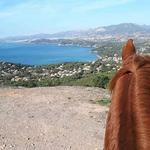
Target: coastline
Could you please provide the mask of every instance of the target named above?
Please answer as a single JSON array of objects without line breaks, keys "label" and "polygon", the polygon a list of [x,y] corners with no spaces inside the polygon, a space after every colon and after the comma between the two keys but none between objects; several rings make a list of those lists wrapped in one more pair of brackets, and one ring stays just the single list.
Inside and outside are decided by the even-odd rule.
[{"label": "coastline", "polygon": [[[103,58],[90,62],[75,62],[56,64],[42,65],[38,66],[34,65],[25,65],[6,62],[0,62],[0,85],[3,86],[19,86],[30,87],[49,86],[67,85],[76,86],[89,86],[106,88],[108,83],[111,78],[113,74],[119,67],[118,63],[119,59],[119,58],[115,57],[111,58],[103,57]],[[112,62],[113,58],[115,60]]]}]

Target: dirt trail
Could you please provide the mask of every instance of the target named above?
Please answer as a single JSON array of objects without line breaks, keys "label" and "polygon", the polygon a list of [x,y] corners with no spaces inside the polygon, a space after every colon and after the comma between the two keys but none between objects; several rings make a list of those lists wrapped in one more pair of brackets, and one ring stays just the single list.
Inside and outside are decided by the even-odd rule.
[{"label": "dirt trail", "polygon": [[103,146],[104,131],[106,114],[108,108],[92,103],[95,101],[104,97],[108,97],[107,91],[98,88],[74,87],[68,87],[61,86],[57,87],[35,88],[22,88],[18,89],[12,88],[0,88],[0,150],[102,150]]}]

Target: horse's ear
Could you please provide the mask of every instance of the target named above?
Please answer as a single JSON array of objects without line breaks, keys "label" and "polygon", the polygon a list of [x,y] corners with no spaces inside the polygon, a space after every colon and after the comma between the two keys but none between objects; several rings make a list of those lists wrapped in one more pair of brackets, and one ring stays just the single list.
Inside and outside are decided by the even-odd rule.
[{"label": "horse's ear", "polygon": [[122,59],[123,61],[129,57],[130,56],[136,54],[136,50],[134,44],[133,45],[133,40],[131,39],[129,39],[125,45],[122,50]]}]

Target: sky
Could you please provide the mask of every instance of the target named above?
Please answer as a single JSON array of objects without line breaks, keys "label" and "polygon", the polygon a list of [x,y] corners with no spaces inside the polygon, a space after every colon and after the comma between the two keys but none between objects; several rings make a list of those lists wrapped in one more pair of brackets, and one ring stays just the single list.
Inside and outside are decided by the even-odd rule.
[{"label": "sky", "polygon": [[54,33],[62,31],[73,30],[77,30],[79,29],[84,30],[89,28],[93,28],[101,26],[105,26],[114,24],[125,23],[130,23],[143,24],[150,25],[150,0],[0,0],[0,37],[16,36],[36,34],[45,33],[49,34],[50,33]]}]

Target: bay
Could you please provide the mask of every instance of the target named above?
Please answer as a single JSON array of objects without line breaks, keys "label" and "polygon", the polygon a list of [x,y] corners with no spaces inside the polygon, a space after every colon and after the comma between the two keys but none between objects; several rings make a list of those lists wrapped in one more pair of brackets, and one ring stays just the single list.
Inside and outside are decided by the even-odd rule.
[{"label": "bay", "polygon": [[96,60],[97,58],[96,54],[91,52],[91,48],[81,47],[73,45],[66,45],[46,44],[35,44],[17,43],[0,43],[0,61],[4,61],[8,62],[24,64],[33,65],[53,64],[57,64],[67,62],[87,62]]}]

